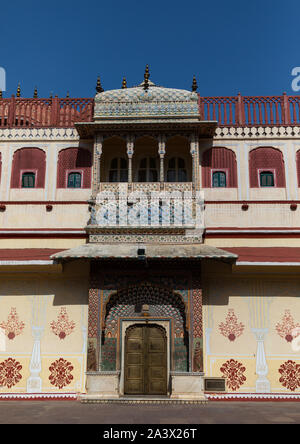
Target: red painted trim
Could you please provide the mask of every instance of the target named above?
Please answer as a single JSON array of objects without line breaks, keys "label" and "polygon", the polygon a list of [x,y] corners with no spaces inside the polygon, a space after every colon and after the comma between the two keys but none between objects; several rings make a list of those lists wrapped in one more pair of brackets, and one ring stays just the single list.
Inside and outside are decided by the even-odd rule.
[{"label": "red painted trim", "polygon": [[300,238],[300,233],[249,233],[226,233],[222,232],[218,233],[209,233],[205,232],[204,239],[214,238],[259,238],[263,239],[270,238]]},{"label": "red painted trim", "polygon": [[17,260],[21,261],[32,260],[50,260],[50,256],[64,250],[63,248],[57,249],[50,249],[46,248],[42,249],[35,248],[13,249],[9,249],[0,249],[0,260]]},{"label": "red painted trim", "polygon": [[88,205],[88,201],[1,201],[0,204],[9,205],[44,205],[48,204],[55,205],[70,205],[74,204],[83,205]]},{"label": "red painted trim", "polygon": [[249,200],[245,201],[239,200],[225,200],[221,201],[215,200],[205,200],[205,204],[235,204],[239,205],[246,204],[285,204],[299,203],[300,205],[300,200]]},{"label": "red painted trim", "polygon": [[300,262],[300,247],[225,247],[224,250],[234,254],[238,255],[238,262],[278,262],[282,263],[289,262]]},{"label": "red painted trim", "polygon": [[263,230],[274,231],[278,230],[282,231],[291,230],[299,230],[300,232],[300,227],[226,227],[222,226],[224,227],[206,227],[206,230],[209,231],[213,230],[226,231],[232,230],[233,231],[239,231],[243,230],[244,231]]},{"label": "red painted trim", "polygon": [[0,234],[1,232],[12,231],[16,232],[25,231],[53,231],[57,232],[62,231],[60,232],[72,231],[77,232],[85,230],[82,228],[11,228],[13,229],[7,228],[3,228],[5,229],[0,229]]},{"label": "red painted trim", "polygon": [[60,239],[88,239],[88,234],[84,233],[17,233],[19,232],[10,233],[0,232],[0,238],[5,239],[13,238],[14,239],[21,239],[25,238],[30,239],[55,239],[59,238]]}]

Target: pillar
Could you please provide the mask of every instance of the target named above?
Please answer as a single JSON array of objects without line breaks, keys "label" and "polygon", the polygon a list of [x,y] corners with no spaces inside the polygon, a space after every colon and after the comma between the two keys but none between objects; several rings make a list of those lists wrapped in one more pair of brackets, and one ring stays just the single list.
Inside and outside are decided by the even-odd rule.
[{"label": "pillar", "polygon": [[100,180],[100,171],[101,159],[103,144],[103,136],[99,134],[96,134],[94,140],[93,162],[93,175],[92,194],[95,198],[98,192]]},{"label": "pillar", "polygon": [[132,183],[132,159],[134,152],[134,141],[133,136],[129,135],[128,134],[126,142],[128,161],[128,183]]},{"label": "pillar", "polygon": [[158,144],[159,148],[160,166],[160,183],[163,184],[165,180],[164,165],[164,160],[166,152],[166,140],[165,136],[161,136],[160,135]]}]

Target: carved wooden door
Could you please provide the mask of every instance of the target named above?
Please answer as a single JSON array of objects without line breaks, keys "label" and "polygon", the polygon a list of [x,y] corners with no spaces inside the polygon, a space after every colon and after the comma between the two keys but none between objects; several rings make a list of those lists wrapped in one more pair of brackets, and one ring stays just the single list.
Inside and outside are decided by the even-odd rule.
[{"label": "carved wooden door", "polygon": [[167,392],[167,342],[165,330],[157,325],[139,325],[138,324],[129,328],[126,333],[125,344],[125,376],[124,393],[134,395],[165,395]]}]

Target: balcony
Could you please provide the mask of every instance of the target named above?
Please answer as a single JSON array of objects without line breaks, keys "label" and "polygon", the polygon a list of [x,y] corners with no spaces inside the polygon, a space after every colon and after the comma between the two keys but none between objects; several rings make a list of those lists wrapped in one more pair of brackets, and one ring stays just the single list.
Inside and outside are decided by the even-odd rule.
[{"label": "balcony", "polygon": [[105,232],[117,230],[126,233],[134,229],[138,232],[145,231],[149,232],[175,231],[180,234],[184,234],[187,229],[203,228],[203,200],[199,192],[193,191],[193,186],[192,182],[179,183],[156,183],[100,183],[98,193],[95,201],[91,202],[91,218],[87,228],[90,233],[93,231],[105,231]]}]

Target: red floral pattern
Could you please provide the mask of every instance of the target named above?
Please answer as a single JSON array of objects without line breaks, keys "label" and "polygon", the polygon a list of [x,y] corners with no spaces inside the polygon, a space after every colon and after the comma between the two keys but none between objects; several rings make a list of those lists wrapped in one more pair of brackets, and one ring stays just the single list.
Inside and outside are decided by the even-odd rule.
[{"label": "red floral pattern", "polygon": [[22,378],[20,371],[22,369],[22,365],[19,362],[12,358],[8,358],[8,359],[0,363],[0,386],[5,386],[9,388],[10,388],[18,383]]},{"label": "red floral pattern", "polygon": [[281,323],[277,323],[275,328],[279,336],[283,338],[288,342],[291,342],[293,339],[293,331],[296,327],[300,327],[300,324],[295,324],[294,320],[290,312],[290,310],[285,310],[285,313],[282,318],[282,322]]},{"label": "red floral pattern", "polygon": [[52,321],[50,325],[51,331],[61,339],[65,339],[67,335],[71,334],[75,327],[75,322],[73,321],[69,321],[69,319],[66,308],[62,307],[58,316],[57,321]]},{"label": "red floral pattern", "polygon": [[283,386],[292,391],[294,391],[298,388],[300,388],[300,365],[295,362],[291,360],[287,361],[281,365],[278,371],[281,375],[279,381]]},{"label": "red floral pattern", "polygon": [[242,323],[238,323],[237,321],[237,317],[235,314],[233,309],[229,309],[228,312],[227,316],[224,323],[223,322],[219,324],[219,329],[221,334],[226,337],[231,341],[234,341],[237,337],[241,336],[244,330],[244,326]]},{"label": "red floral pattern", "polygon": [[13,340],[17,335],[21,334],[25,326],[24,322],[20,321],[15,307],[12,307],[11,310],[10,314],[8,315],[7,322],[4,322],[0,323],[0,327],[3,328],[8,339]]},{"label": "red floral pattern", "polygon": [[240,388],[241,384],[242,386],[246,380],[244,373],[246,369],[243,365],[243,364],[233,359],[230,359],[224,363],[220,369],[220,370],[223,374],[224,377],[227,378],[226,382],[229,389],[230,389],[234,391]]},{"label": "red floral pattern", "polygon": [[67,361],[62,358],[60,358],[51,364],[49,368],[51,375],[50,373],[49,379],[51,384],[61,389],[67,385],[70,384],[73,379],[73,375],[71,373],[74,367],[71,363]]}]

